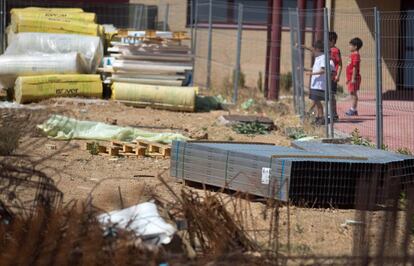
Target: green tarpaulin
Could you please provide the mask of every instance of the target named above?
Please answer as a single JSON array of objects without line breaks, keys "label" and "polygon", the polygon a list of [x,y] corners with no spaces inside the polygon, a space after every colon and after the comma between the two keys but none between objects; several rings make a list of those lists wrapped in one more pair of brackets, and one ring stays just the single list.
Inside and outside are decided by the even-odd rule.
[{"label": "green tarpaulin", "polygon": [[142,130],[130,127],[123,127],[105,124],[105,123],[90,121],[83,121],[59,115],[54,115],[41,125],[37,126],[46,133],[49,137],[60,140],[80,139],[95,140],[116,140],[129,142],[137,139],[163,143],[170,143],[174,140],[187,140],[188,138],[180,134],[172,133],[156,133]]}]

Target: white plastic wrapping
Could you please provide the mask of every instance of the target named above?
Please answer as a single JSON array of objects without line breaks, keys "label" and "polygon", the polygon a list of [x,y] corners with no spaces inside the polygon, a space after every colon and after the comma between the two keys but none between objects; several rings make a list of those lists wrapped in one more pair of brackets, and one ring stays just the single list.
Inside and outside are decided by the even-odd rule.
[{"label": "white plastic wrapping", "polygon": [[87,73],[95,73],[103,57],[103,46],[100,38],[95,36],[80,35],[74,34],[63,34],[41,33],[20,33],[18,34],[10,35],[9,41],[9,45],[5,51],[5,55],[36,55],[45,53],[50,54],[72,53],[75,52],[80,53],[84,58],[87,64]]},{"label": "white plastic wrapping", "polygon": [[120,228],[134,231],[137,235],[142,237],[145,239],[150,237],[156,240],[154,244],[158,245],[163,244],[169,244],[176,230],[173,226],[165,222],[159,215],[156,205],[150,202],[145,203],[140,204],[121,210],[116,210],[106,214],[99,215],[98,220],[106,226],[113,224]]},{"label": "white plastic wrapping", "polygon": [[15,81],[18,76],[38,75],[49,74],[78,74],[87,73],[86,68],[86,62],[80,54],[76,53],[68,53],[66,54],[48,54],[26,55],[4,55],[0,56],[0,87],[5,88],[9,88],[13,87]]}]

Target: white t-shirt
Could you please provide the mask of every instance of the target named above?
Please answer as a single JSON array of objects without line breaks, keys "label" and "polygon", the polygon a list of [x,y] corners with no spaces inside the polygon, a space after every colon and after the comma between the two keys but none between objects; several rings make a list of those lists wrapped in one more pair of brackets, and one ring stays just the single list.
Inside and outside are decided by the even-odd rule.
[{"label": "white t-shirt", "polygon": [[[320,74],[318,75],[312,75],[310,88],[312,89],[319,90],[325,90],[326,86],[326,83],[325,74]],[[319,72],[325,69],[325,55],[323,54],[317,57],[316,57],[313,65],[312,72]],[[330,60],[331,70],[333,72],[335,72],[335,66],[332,60]]]}]

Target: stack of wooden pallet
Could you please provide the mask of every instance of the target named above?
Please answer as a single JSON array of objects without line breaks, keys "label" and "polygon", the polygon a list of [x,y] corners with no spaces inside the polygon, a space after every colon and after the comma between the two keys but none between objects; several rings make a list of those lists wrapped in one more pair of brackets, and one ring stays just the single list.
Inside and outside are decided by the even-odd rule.
[{"label": "stack of wooden pallet", "polygon": [[115,141],[116,140],[103,144],[95,142],[87,142],[85,149],[95,153],[100,154],[112,156],[137,157],[141,157],[145,156],[157,158],[165,158],[170,157],[171,153],[171,146],[158,143],[138,140],[134,142],[129,142]]},{"label": "stack of wooden pallet", "polygon": [[118,34],[118,40],[112,42],[112,47],[107,50],[110,52],[109,66],[107,63],[102,72],[111,73],[110,81],[115,82],[171,86],[182,86],[187,72],[192,70],[192,60],[191,49],[182,42],[188,39],[183,32],[157,32],[153,31],[139,32],[124,31],[120,30]]}]

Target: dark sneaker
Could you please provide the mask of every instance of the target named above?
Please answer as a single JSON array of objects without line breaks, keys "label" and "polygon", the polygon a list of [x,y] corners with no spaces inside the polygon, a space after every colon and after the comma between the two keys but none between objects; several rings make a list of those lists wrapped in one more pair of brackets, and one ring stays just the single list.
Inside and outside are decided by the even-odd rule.
[{"label": "dark sneaker", "polygon": [[324,125],[325,124],[325,120],[324,117],[316,117],[314,121],[314,124],[320,126]]},{"label": "dark sneaker", "polygon": [[358,112],[359,111],[355,110],[349,109],[351,110],[348,110],[345,114],[348,116],[358,116]]}]

